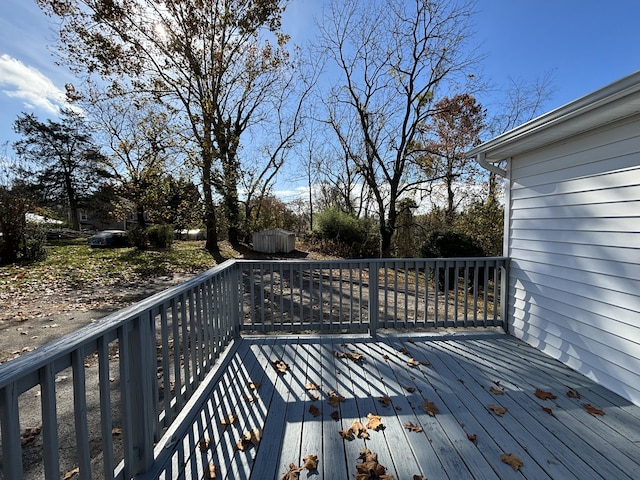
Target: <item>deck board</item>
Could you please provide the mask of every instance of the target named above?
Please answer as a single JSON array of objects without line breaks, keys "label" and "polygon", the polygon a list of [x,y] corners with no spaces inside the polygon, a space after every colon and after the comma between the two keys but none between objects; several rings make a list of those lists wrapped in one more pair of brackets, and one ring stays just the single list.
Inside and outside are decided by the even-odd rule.
[{"label": "deck board", "polygon": [[[422,475],[426,478],[521,479],[640,479],[640,409],[530,346],[497,331],[447,335],[381,336],[376,339],[349,335],[245,336],[225,359],[213,385],[203,387],[201,401],[194,406],[180,437],[167,445],[172,454],[164,454],[156,470],[158,478],[206,478],[209,461],[217,465],[217,478],[255,480],[281,477],[291,463],[301,466],[306,455],[318,455],[318,471],[301,473],[300,479],[352,479],[359,452],[365,447],[377,453],[379,461],[396,480]],[[356,419],[366,424],[368,413],[380,415],[385,429],[369,432],[370,439],[343,440],[338,433]],[[243,432],[260,427],[264,435],[259,444],[241,452],[234,447]],[[525,464],[518,472],[500,460],[501,453],[515,453]],[[328,392],[334,390],[346,398],[336,409],[328,404]],[[407,348],[414,359],[431,363],[410,368],[400,349]],[[289,366],[289,372],[279,375],[271,365],[272,359],[283,359]],[[305,387],[309,381],[320,385],[319,400],[311,400]],[[362,363],[335,356],[336,351],[362,353]],[[534,394],[536,387],[558,395],[555,400],[539,400]],[[251,382],[261,382],[255,403],[246,400]],[[582,407],[587,402],[606,411],[604,416],[592,416]],[[427,398],[440,408],[432,417],[421,407]],[[223,428],[219,421],[232,412],[239,418],[235,424]],[[508,408],[505,416],[498,416],[487,407],[490,402]],[[412,432],[402,426],[409,422],[423,427],[423,432]],[[201,452],[197,443],[204,437],[210,438],[209,448]],[[581,393],[582,399],[570,398],[565,394],[569,387]],[[489,392],[498,381],[504,396]],[[322,412],[314,417],[309,410],[313,404]],[[392,405],[384,406],[379,397],[389,397]],[[469,440],[466,434],[477,434],[477,444]],[[340,412],[338,421],[330,417],[333,410]],[[554,415],[547,414],[541,406],[551,407]]]}]

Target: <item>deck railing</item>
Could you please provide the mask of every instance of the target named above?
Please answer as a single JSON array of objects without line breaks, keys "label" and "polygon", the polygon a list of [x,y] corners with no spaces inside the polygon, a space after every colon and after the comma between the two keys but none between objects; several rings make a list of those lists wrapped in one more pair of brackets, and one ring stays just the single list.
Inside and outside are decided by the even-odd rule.
[{"label": "deck railing", "polygon": [[[473,326],[505,326],[506,258],[470,258],[458,259],[309,261],[229,261],[180,285],[149,298],[0,366],[0,393],[1,469],[5,479],[21,479],[25,477],[22,443],[30,441],[22,432],[21,415],[37,397],[42,436],[41,461],[45,478],[60,478],[60,449],[74,449],[81,478],[97,477],[127,479],[148,470],[154,462],[154,445],[184,407],[227,346],[244,331],[367,331],[375,335],[379,328],[406,329]],[[73,438],[58,434],[59,425],[71,421]],[[91,446],[99,439],[99,455],[91,455]],[[72,377],[67,388],[57,380]],[[65,402],[60,395],[70,396]]]}]

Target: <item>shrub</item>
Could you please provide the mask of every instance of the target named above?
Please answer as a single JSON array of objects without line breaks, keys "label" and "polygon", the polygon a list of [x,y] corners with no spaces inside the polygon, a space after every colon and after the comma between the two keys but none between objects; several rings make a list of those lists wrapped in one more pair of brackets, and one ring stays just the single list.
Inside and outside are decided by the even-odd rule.
[{"label": "shrub", "polygon": [[359,219],[355,216],[344,212],[336,208],[327,208],[319,213],[316,218],[317,232],[321,239],[332,240],[348,244],[360,243],[364,243],[366,239],[366,230]]},{"label": "shrub", "polygon": [[128,230],[128,234],[131,244],[137,249],[143,251],[147,249],[148,243],[147,234],[138,224],[131,226]]},{"label": "shrub", "polygon": [[174,238],[174,231],[171,225],[154,225],[147,228],[146,233],[149,244],[154,248],[159,248],[161,249],[170,248],[173,242]]}]

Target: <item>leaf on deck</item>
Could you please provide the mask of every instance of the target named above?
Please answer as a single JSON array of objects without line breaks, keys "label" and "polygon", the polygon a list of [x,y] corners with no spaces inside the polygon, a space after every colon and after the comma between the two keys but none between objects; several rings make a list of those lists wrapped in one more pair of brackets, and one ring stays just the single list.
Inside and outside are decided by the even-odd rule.
[{"label": "leaf on deck", "polygon": [[467,436],[468,440],[472,442],[473,443],[477,446],[478,443],[477,436],[476,434],[469,434],[468,432]]},{"label": "leaf on deck", "polygon": [[557,398],[558,397],[551,392],[545,391],[538,388],[537,388],[534,395],[542,400],[546,400],[550,399],[552,400]]},{"label": "leaf on deck", "polygon": [[272,360],[272,364],[277,372],[277,373],[282,374],[286,373],[289,368],[289,367],[284,361],[280,360]]},{"label": "leaf on deck", "polygon": [[309,412],[312,416],[316,417],[320,415],[321,413],[321,412],[317,406],[312,404],[309,408]]},{"label": "leaf on deck", "polygon": [[363,439],[368,439],[369,435],[366,427],[362,423],[357,420],[354,420],[347,430],[340,430],[339,433],[343,439],[354,440],[356,436]]},{"label": "leaf on deck", "polygon": [[339,358],[347,358],[357,363],[363,361],[365,357],[361,354],[356,352],[346,352],[334,351],[335,356]]},{"label": "leaf on deck", "polygon": [[311,472],[317,470],[318,460],[318,456],[309,454],[303,458],[303,468]]},{"label": "leaf on deck", "polygon": [[504,394],[504,390],[491,386],[489,390],[492,394],[497,395],[502,395]]},{"label": "leaf on deck", "polygon": [[234,423],[238,420],[237,417],[236,418],[234,414],[230,414],[226,417],[221,419],[220,422],[221,426],[226,426],[230,425]]},{"label": "leaf on deck", "polygon": [[318,385],[313,382],[309,382],[305,385],[305,389],[309,391],[315,390],[319,390],[320,388]]},{"label": "leaf on deck", "polygon": [[403,427],[411,431],[415,432],[419,432],[423,431],[423,429],[420,425],[416,425],[411,422],[409,422],[404,424],[403,423]]},{"label": "leaf on deck", "polygon": [[114,427],[113,429],[112,427],[112,435],[121,435],[123,433],[122,429],[118,427]]},{"label": "leaf on deck", "polygon": [[208,466],[207,473],[207,478],[212,479],[218,478],[217,477],[217,469],[214,463],[212,462],[210,462]]},{"label": "leaf on deck", "polygon": [[383,360],[387,361],[388,362],[390,358],[388,355],[384,354],[382,356]]},{"label": "leaf on deck", "polygon": [[494,411],[497,415],[502,416],[506,413],[507,409],[503,407],[498,406],[494,404],[488,404],[488,408],[489,408]]},{"label": "leaf on deck", "polygon": [[554,416],[553,411],[551,408],[543,406],[541,406],[542,410],[543,410],[548,414],[552,416]]},{"label": "leaf on deck", "polygon": [[416,390],[416,388],[408,386],[403,388],[409,393],[414,393]]},{"label": "leaf on deck", "polygon": [[393,480],[392,476],[386,474],[386,468],[378,463],[378,458],[376,454],[367,449],[363,449],[358,458],[362,462],[355,465],[357,473],[355,475],[356,480],[368,480],[372,479],[385,480]]},{"label": "leaf on deck", "polygon": [[420,365],[420,362],[416,361],[416,360],[412,358],[407,361],[407,365],[410,367],[416,367]]},{"label": "leaf on deck", "polygon": [[404,347],[399,349],[399,352],[407,356],[411,357],[409,350]]},{"label": "leaf on deck", "polygon": [[204,452],[205,451],[209,448],[210,442],[210,438],[206,437],[199,441],[199,447],[200,451]]},{"label": "leaf on deck", "polygon": [[261,382],[249,382],[248,385],[249,389],[255,391],[257,391],[261,385]]},{"label": "leaf on deck", "polygon": [[254,403],[258,401],[258,397],[254,395],[244,395],[244,398],[246,402],[250,403]]},{"label": "leaf on deck", "polygon": [[335,410],[330,415],[331,418],[337,421],[340,419],[340,415],[339,411]]},{"label": "leaf on deck", "polygon": [[341,395],[334,391],[329,391],[328,394],[329,398],[328,400],[329,404],[335,408],[339,407],[340,403],[345,401],[345,397],[341,396]]},{"label": "leaf on deck", "polygon": [[569,390],[567,392],[567,396],[571,398],[573,398],[580,399],[581,397],[580,393],[577,391],[571,388],[569,388]]},{"label": "leaf on deck", "polygon": [[245,432],[240,440],[236,443],[236,449],[240,451],[244,451],[248,449],[252,445],[258,445],[262,436],[262,430],[258,428],[253,430]]},{"label": "leaf on deck", "polygon": [[426,360],[422,360],[421,362],[420,360],[420,364],[424,366],[429,366],[431,365],[430,361]]},{"label": "leaf on deck", "polygon": [[380,397],[378,400],[385,406],[390,406],[392,402],[391,398],[387,396],[383,396],[385,397]]},{"label": "leaf on deck", "polygon": [[510,454],[502,454],[500,458],[502,462],[509,465],[515,470],[519,470],[524,464],[521,459],[519,459],[516,455]]},{"label": "leaf on deck", "polygon": [[299,478],[299,474],[302,469],[303,468],[295,465],[296,464],[291,463],[289,466],[289,471],[284,473],[281,478],[283,480],[295,480]]},{"label": "leaf on deck", "polygon": [[423,405],[423,409],[431,416],[435,416],[436,413],[439,413],[439,408],[432,402],[427,399],[425,399]]},{"label": "leaf on deck", "polygon": [[421,475],[413,475],[413,480],[427,480],[426,477],[425,477]]},{"label": "leaf on deck", "polygon": [[592,415],[601,415],[602,417],[606,413],[602,410],[589,404],[583,404],[583,406],[587,412],[591,414]]},{"label": "leaf on deck", "polygon": [[384,426],[381,420],[381,416],[375,415],[371,413],[368,413],[367,416],[368,420],[366,426],[369,429],[377,431],[384,428]]},{"label": "leaf on deck", "polygon": [[307,393],[310,399],[314,401],[317,401],[319,398],[319,394],[312,391],[308,391]]}]

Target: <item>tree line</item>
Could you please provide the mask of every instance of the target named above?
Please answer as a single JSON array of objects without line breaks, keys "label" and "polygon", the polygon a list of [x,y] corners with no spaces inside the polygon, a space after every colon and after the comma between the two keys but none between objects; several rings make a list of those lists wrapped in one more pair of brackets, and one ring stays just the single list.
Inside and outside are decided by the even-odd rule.
[{"label": "tree line", "polygon": [[[219,259],[218,240],[223,236],[235,245],[248,241],[252,230],[277,225],[313,231],[315,220],[341,219],[358,227],[362,254],[381,256],[416,254],[415,240],[436,229],[472,232],[481,215],[496,215],[487,221],[500,225],[499,181],[480,171],[463,153],[488,134],[500,133],[533,116],[550,93],[548,77],[538,83],[512,82],[501,110],[490,115],[477,99],[488,86],[477,72],[483,59],[473,43],[473,3],[463,0],[327,0],[318,23],[318,37],[308,46],[293,45],[282,24],[287,0],[108,0],[37,0],[44,12],[59,19],[59,56],[83,82],[66,86],[69,104],[56,120],[43,121],[25,112],[13,124],[21,139],[13,145],[20,169],[0,189],[5,196],[31,190],[39,205],[65,204],[72,228],[79,228],[78,210],[83,201],[97,207],[102,196],[112,216],[132,208],[141,227],[148,221],[206,229],[206,250]],[[288,165],[308,187],[309,200],[285,205],[273,195],[273,187]]]}]

